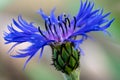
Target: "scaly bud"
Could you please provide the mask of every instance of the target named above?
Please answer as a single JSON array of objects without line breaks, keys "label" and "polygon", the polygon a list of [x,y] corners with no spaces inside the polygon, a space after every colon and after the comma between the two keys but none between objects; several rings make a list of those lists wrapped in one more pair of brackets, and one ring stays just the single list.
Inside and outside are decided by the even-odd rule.
[{"label": "scaly bud", "polygon": [[60,45],[54,46],[52,46],[52,53],[53,59],[52,57],[53,61],[53,65],[57,68],[56,69],[63,72],[64,73],[68,74],[68,75],[73,71],[77,69],[79,65],[79,60],[80,54],[79,56],[80,52],[76,49],[74,48],[74,44],[70,43],[71,42],[67,42],[65,43]]}]

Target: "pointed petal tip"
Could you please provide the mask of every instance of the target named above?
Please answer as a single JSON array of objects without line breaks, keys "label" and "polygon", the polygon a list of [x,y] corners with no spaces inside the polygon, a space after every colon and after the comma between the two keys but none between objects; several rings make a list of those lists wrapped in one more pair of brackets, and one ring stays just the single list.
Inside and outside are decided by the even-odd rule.
[{"label": "pointed petal tip", "polygon": [[44,11],[40,8],[37,12],[39,14],[43,12]]},{"label": "pointed petal tip", "polygon": [[111,21],[113,22],[115,19],[114,17]]},{"label": "pointed petal tip", "polygon": [[108,28],[109,26],[110,28],[110,26],[115,19],[114,17],[113,19],[109,21],[106,25],[102,27],[102,30],[104,30]]},{"label": "pointed petal tip", "polygon": [[23,69],[24,71],[27,65],[33,57],[34,55],[34,54],[30,56],[26,61],[23,67]]},{"label": "pointed petal tip", "polygon": [[18,18],[21,17],[22,19],[22,15],[20,14],[19,13]]},{"label": "pointed petal tip", "polygon": [[36,12],[44,19],[44,20],[48,18],[48,17],[41,8]]},{"label": "pointed petal tip", "polygon": [[26,54],[24,54],[17,52],[19,54],[15,55],[9,55],[13,58],[24,58],[30,55]]},{"label": "pointed petal tip", "polygon": [[110,27],[111,23],[116,19],[114,18],[111,20],[110,20],[108,24],[109,24]]}]

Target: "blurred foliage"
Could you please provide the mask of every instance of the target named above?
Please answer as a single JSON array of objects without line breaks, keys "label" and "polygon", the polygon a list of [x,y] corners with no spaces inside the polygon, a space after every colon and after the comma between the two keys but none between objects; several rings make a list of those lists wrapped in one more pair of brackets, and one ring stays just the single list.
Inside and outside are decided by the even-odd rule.
[{"label": "blurred foliage", "polygon": [[13,1],[14,0],[0,0],[0,11],[4,9],[7,5]]},{"label": "blurred foliage", "polygon": [[108,63],[110,64],[108,68],[110,68],[113,79],[114,80],[120,80],[120,61],[119,57],[115,56],[117,55],[112,55],[115,54],[108,51],[108,54],[106,55],[108,59]]},{"label": "blurred foliage", "polygon": [[[58,74],[54,74],[58,71],[55,72],[53,71],[49,68],[47,67],[50,67],[42,63],[39,63],[41,64],[37,66],[33,66],[30,70],[27,70],[26,72],[28,76],[28,78],[29,76],[31,80],[61,80],[61,76],[60,78],[61,74],[60,75]],[[51,65],[50,64],[50,66],[51,66]],[[53,67],[53,66],[52,65],[52,67]]]}]

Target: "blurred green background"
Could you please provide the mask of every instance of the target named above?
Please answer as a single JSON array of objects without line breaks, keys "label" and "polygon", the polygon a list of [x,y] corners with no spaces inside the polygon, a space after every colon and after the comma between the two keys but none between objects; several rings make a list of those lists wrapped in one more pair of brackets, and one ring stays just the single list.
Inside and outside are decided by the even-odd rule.
[{"label": "blurred green background", "polygon": [[[0,50],[0,80],[63,80],[62,74],[54,68],[51,64],[52,64],[51,53],[51,49],[47,46],[45,50],[43,56],[40,61],[41,62],[38,62],[38,58],[39,52],[30,62],[27,66],[25,71],[22,70],[22,68],[26,59],[17,59],[9,58],[11,57],[7,54],[6,54],[11,45],[5,45],[4,42],[3,37],[3,33],[4,31],[8,31],[7,29],[7,25],[12,23],[12,18],[18,19],[17,18],[18,14],[22,14],[23,18],[30,22],[36,22],[36,25],[40,25],[44,27],[44,21],[42,21],[42,18],[36,13],[41,7],[45,12],[48,16],[50,12],[53,7],[56,7],[56,11],[55,14],[58,15],[61,13],[69,13],[72,15],[76,15],[80,5],[80,1],[78,0],[0,0]],[[90,0],[95,2],[95,8],[104,8],[105,13],[106,12],[111,12],[110,19],[115,18],[115,20],[109,29],[108,29],[112,36],[111,37],[103,34],[104,33],[95,33],[93,32],[89,35],[91,35],[96,39],[95,41],[89,40],[85,41],[82,45],[80,45],[86,55],[82,56],[80,61],[81,63],[81,80],[120,80],[120,0]],[[22,45],[16,47],[16,50],[20,48],[27,47],[28,45],[29,44],[24,44],[24,46]],[[15,52],[11,53],[15,55]]]}]

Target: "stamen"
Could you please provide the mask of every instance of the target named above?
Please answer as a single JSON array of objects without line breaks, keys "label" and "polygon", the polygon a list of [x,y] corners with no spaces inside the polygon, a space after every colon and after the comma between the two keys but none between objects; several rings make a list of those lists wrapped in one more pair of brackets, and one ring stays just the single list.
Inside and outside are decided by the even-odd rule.
[{"label": "stamen", "polygon": [[62,30],[63,35],[65,35],[65,32],[63,27],[61,23],[58,23],[59,26]]},{"label": "stamen", "polygon": [[53,36],[54,36],[54,34],[51,27],[52,25],[50,19],[51,18],[48,18],[49,24],[49,28]]},{"label": "stamen", "polygon": [[64,17],[66,17],[66,14],[64,12]]},{"label": "stamen", "polygon": [[60,36],[58,34],[55,24],[53,24],[54,30],[59,40],[60,40]]},{"label": "stamen", "polygon": [[75,31],[77,21],[75,16],[73,17],[74,19],[74,28],[73,28]]},{"label": "stamen", "polygon": [[71,27],[70,25],[70,21],[68,17],[67,17],[65,13],[64,14],[64,15],[66,26],[68,21],[68,26]]},{"label": "stamen", "polygon": [[45,27],[48,33],[49,35],[50,33],[48,27],[47,20],[45,20]]},{"label": "stamen", "polygon": [[65,19],[66,25],[68,21],[68,26],[71,27],[69,18],[67,16]]},{"label": "stamen", "polygon": [[58,21],[60,21],[60,16],[56,17],[58,18]]},{"label": "stamen", "polygon": [[48,20],[50,25],[51,25],[51,21],[49,16]]},{"label": "stamen", "polygon": [[47,39],[48,39],[43,33],[40,28],[41,27],[38,27],[38,31],[39,31],[41,35]]},{"label": "stamen", "polygon": [[65,27],[66,33],[68,33],[68,31],[66,23],[63,21],[61,22],[63,23]]}]

